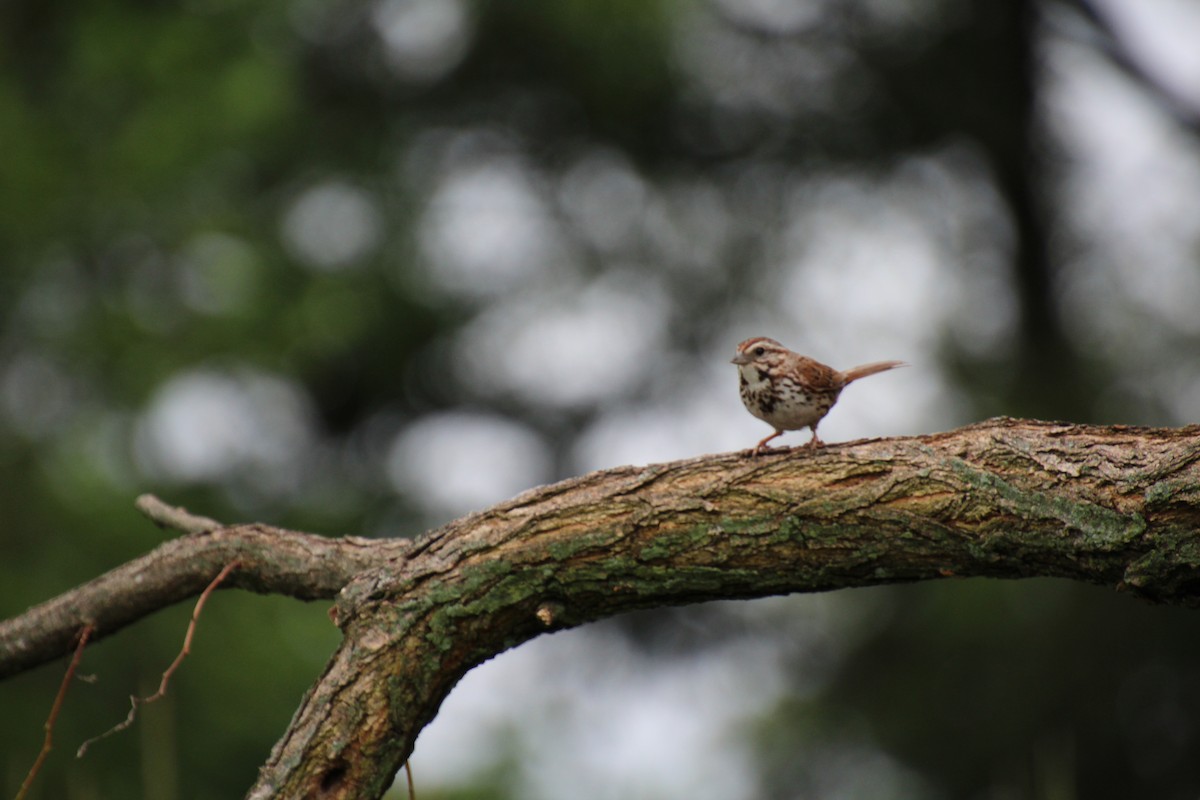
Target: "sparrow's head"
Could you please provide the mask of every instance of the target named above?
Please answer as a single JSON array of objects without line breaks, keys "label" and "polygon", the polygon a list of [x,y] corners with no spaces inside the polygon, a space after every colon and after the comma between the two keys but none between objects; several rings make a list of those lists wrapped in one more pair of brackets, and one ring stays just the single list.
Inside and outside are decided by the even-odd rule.
[{"label": "sparrow's head", "polygon": [[737,346],[735,356],[730,362],[740,367],[748,365],[757,364],[765,365],[773,363],[789,352],[785,347],[775,340],[767,337],[753,337],[742,342]]}]

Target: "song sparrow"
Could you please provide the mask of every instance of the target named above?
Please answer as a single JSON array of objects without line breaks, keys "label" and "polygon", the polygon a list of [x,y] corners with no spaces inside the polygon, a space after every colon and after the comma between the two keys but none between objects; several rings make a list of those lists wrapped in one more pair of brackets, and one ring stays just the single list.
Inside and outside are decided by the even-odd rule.
[{"label": "song sparrow", "polygon": [[741,398],[749,413],[773,426],[775,432],[758,442],[753,451],[754,455],[769,451],[765,444],[787,431],[811,428],[812,438],[806,447],[815,448],[823,444],[817,434],[817,425],[833,406],[844,388],[857,379],[905,365],[902,361],[875,362],[840,371],[792,351],[771,338],[755,337],[740,343],[732,363],[738,366]]}]

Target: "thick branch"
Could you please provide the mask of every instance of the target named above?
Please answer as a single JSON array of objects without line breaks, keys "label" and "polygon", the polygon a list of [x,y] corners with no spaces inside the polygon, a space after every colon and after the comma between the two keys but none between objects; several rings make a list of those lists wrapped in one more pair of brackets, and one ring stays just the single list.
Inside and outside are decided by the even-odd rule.
[{"label": "thick branch", "polygon": [[333,539],[258,525],[239,525],[191,535],[168,541],[146,555],[118,567],[88,583],[33,608],[18,617],[0,623],[0,679],[69,653],[79,630],[89,623],[95,626],[91,639],[96,641],[156,611],[200,593],[226,563],[238,558],[240,566],[224,585],[264,593],[282,594],[306,600],[332,598],[358,572],[402,556],[411,543],[406,540],[383,542],[356,538]]},{"label": "thick branch", "polygon": [[[8,674],[68,651],[74,631],[91,621],[100,635],[200,590],[224,564],[239,559],[232,585],[309,599],[336,597],[335,616],[345,640],[305,699],[251,791],[252,798],[379,798],[451,687],[474,665],[540,634],[642,607],[951,577],[1062,577],[1111,586],[1154,600],[1200,607],[1200,425],[1176,430],[1091,427],[1001,419],[933,436],[860,442],[757,458],[734,454],[600,472],[539,489],[446,526],[417,541],[332,540],[250,524],[186,536],[0,627],[0,674]],[[167,509],[165,519],[191,525],[196,518]]]},{"label": "thick branch", "polygon": [[1057,576],[1128,589],[1151,599],[1200,606],[1200,426],[1179,430],[1098,428],[1002,419],[935,436],[856,443],[759,459],[730,455],[597,473],[540,489],[438,530],[417,543],[406,562],[361,576],[338,596],[345,641],[305,700],[251,793],[252,798],[375,798],[381,796],[447,693],[469,668],[538,634],[643,607],[958,576],[1024,577]]}]

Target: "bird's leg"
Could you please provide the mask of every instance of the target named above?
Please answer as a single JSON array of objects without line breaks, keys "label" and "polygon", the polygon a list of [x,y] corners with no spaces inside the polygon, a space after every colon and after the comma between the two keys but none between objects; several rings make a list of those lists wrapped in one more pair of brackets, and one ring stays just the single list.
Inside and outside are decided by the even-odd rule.
[{"label": "bird's leg", "polygon": [[817,435],[816,425],[810,426],[812,434],[812,439],[804,446],[809,450],[815,450],[824,446],[824,442]]},{"label": "bird's leg", "polygon": [[766,443],[782,435],[785,432],[781,430],[776,430],[775,432],[758,442],[751,452],[752,455],[759,455],[764,453],[771,452],[774,448],[767,448]]}]

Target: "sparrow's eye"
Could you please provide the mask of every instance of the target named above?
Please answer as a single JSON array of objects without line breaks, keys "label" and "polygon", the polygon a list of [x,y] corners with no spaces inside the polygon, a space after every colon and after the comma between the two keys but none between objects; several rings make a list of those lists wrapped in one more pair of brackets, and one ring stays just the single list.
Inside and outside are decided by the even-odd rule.
[{"label": "sparrow's eye", "polygon": [[765,348],[761,346],[755,348],[753,352],[755,356],[761,356],[765,354]]}]

